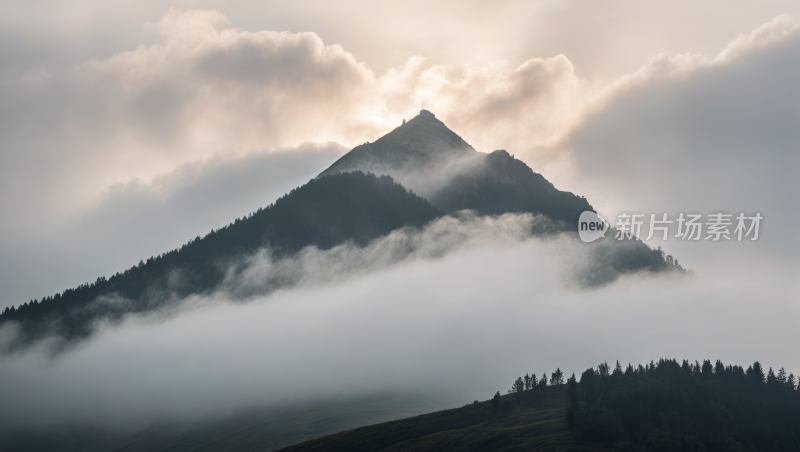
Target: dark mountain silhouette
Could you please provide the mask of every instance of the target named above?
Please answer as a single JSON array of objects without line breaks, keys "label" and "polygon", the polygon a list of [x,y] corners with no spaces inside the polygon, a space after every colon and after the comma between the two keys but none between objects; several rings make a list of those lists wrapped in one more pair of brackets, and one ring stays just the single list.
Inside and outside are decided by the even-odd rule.
[{"label": "dark mountain silhouette", "polygon": [[[359,245],[404,226],[421,226],[444,214],[423,199],[409,192],[390,177],[355,172],[318,179],[296,189],[269,206],[210,233],[202,238],[198,237],[180,248],[146,260],[121,273],[48,297],[6,310],[0,317],[0,321],[17,321],[22,329],[20,346],[49,334],[69,339],[83,338],[91,334],[93,321],[102,318],[116,319],[124,313],[149,311],[180,297],[212,291],[244,255],[269,246],[277,259],[311,245],[325,250],[349,240]],[[123,299],[125,303],[92,303],[102,297],[110,300]]]},{"label": "dark mountain silhouette", "polygon": [[[210,233],[203,238],[197,237],[180,248],[145,260],[125,271],[45,298],[6,309],[0,316],[0,324],[13,321],[19,325],[21,334],[11,348],[24,346],[49,335],[72,341],[90,336],[96,319],[119,320],[125,313],[155,310],[191,295],[213,292],[231,272],[240,271],[242,258],[267,247],[276,259],[291,254],[311,245],[325,250],[350,240],[360,246],[403,226],[419,227],[447,213],[469,209],[484,215],[515,213],[541,214],[549,219],[547,227],[534,233],[575,230],[580,212],[592,209],[586,199],[558,190],[543,177],[503,150],[487,154],[478,152],[424,109],[419,115],[376,141],[356,147],[313,180],[269,206]],[[681,270],[659,251],[653,250],[638,240],[622,242],[606,240],[593,243],[587,263],[574,275],[579,284],[588,287],[603,285],[627,272]],[[400,185],[396,180],[423,196],[418,196]],[[277,280],[270,291],[283,286]]]},{"label": "dark mountain silhouette", "polygon": [[[507,213],[524,213],[541,214],[551,219],[555,230],[576,231],[579,214],[587,210],[595,211],[585,198],[557,189],[541,175],[504,150],[498,150],[488,154],[478,152],[428,110],[422,110],[420,114],[374,142],[358,146],[335,162],[318,177],[352,171],[365,171],[390,175],[407,187],[420,194],[444,212],[449,213],[468,208],[486,216]],[[639,240],[619,241],[606,239],[590,244],[591,250],[587,265],[577,268],[574,278],[584,287],[594,287],[609,283],[623,274],[641,271],[684,271],[678,264],[673,265],[671,256],[666,256],[659,250],[653,250]],[[608,236],[614,237],[613,229]]]},{"label": "dark mountain silhouette", "polygon": [[327,175],[356,170],[391,175],[405,186],[420,194],[445,213],[468,209],[490,215],[512,212],[540,213],[560,223],[563,230],[575,230],[580,212],[593,209],[586,199],[558,190],[540,174],[535,172],[523,162],[514,158],[503,149],[487,154],[478,152],[427,110],[422,110],[419,115],[372,143],[366,143],[355,148],[321,173],[320,177]]}]

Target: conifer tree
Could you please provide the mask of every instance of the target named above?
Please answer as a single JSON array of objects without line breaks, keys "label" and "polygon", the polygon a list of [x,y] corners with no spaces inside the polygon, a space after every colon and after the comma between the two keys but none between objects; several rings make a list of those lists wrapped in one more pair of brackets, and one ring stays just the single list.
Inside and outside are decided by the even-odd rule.
[{"label": "conifer tree", "polygon": [[757,383],[762,384],[765,382],[765,377],[764,373],[763,368],[757,360],[752,366],[752,377]]},{"label": "conifer tree", "polygon": [[605,378],[609,376],[610,368],[610,367],[607,362],[604,362],[598,365],[597,373],[597,376],[601,378]]},{"label": "conifer tree", "polygon": [[782,367],[778,372],[776,377],[777,383],[778,385],[782,387],[788,387],[787,376],[784,368]]},{"label": "conifer tree", "polygon": [[546,373],[543,373],[542,377],[539,381],[539,389],[538,391],[541,395],[542,400],[546,397],[547,391],[547,377]]},{"label": "conifer tree", "polygon": [[554,386],[556,385],[560,385],[564,383],[564,379],[562,371],[561,372],[559,367],[557,370],[551,374],[550,384]]},{"label": "conifer tree", "polygon": [[628,376],[632,376],[634,373],[634,369],[630,362],[629,362],[625,370],[625,375]]},{"label": "conifer tree", "polygon": [[778,381],[774,372],[772,368],[770,367],[768,371],[766,379],[769,386],[776,386],[778,385]]},{"label": "conifer tree", "polygon": [[707,378],[712,376],[713,374],[713,368],[711,363],[710,360],[704,360],[702,365],[702,369],[701,370],[702,376]]},{"label": "conifer tree", "polygon": [[568,429],[575,429],[575,413],[579,408],[579,404],[577,392],[577,384],[574,372],[571,377],[567,381],[567,391],[568,397],[570,401],[570,406],[566,409]]},{"label": "conifer tree", "polygon": [[612,375],[615,376],[622,376],[623,373],[622,370],[621,366],[618,360],[616,361],[616,365]]}]

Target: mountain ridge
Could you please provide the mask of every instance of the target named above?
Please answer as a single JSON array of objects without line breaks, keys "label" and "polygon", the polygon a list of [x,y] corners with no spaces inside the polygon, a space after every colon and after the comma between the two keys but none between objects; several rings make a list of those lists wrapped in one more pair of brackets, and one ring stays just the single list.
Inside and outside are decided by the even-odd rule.
[{"label": "mountain ridge", "polygon": [[434,205],[446,213],[467,209],[483,214],[495,215],[509,212],[541,214],[561,223],[562,230],[577,230],[577,220],[581,212],[593,209],[586,199],[569,192],[560,191],[542,175],[504,150],[497,150],[487,154],[476,150],[427,110],[422,110],[419,115],[375,141],[358,146],[343,156],[317,177],[356,170],[390,175],[408,188],[420,194]]},{"label": "mountain ridge", "polygon": [[[390,177],[353,172],[312,180],[262,209],[208,234],[191,240],[180,248],[149,258],[126,270],[42,299],[24,303],[18,308],[7,308],[0,316],[0,322],[15,321],[21,326],[22,342],[11,347],[24,346],[47,335],[56,335],[70,340],[88,337],[93,332],[93,322],[101,317],[116,321],[127,313],[157,309],[170,300],[164,293],[180,297],[205,293],[223,282],[243,256],[268,246],[276,259],[312,245],[325,250],[350,240],[361,247],[373,239],[405,226],[421,227],[444,214],[420,197],[409,192]],[[90,303],[101,297],[129,300],[131,303]]]},{"label": "mountain ridge", "polygon": [[422,169],[423,164],[436,163],[443,157],[461,156],[478,153],[475,149],[427,110],[421,110],[420,114],[371,143],[367,142],[354,148],[317,176],[318,178],[337,173],[359,170],[378,174],[384,171],[395,171],[403,169]]},{"label": "mountain ridge", "polygon": [[[117,321],[125,314],[153,310],[187,296],[208,293],[224,281],[228,271],[236,272],[243,257],[267,247],[275,258],[295,253],[308,246],[326,249],[348,241],[360,247],[403,226],[420,227],[441,216],[467,209],[482,215],[517,213],[541,214],[551,220],[552,226],[536,233],[577,231],[577,218],[583,210],[593,210],[586,199],[558,189],[541,175],[502,149],[486,154],[477,151],[430,112],[423,110],[419,115],[374,142],[356,147],[310,181],[269,205],[205,236],[193,239],[180,248],[141,261],[128,270],[43,298],[0,312],[0,323],[17,322],[23,335],[10,348],[18,348],[51,334],[70,341],[88,337],[97,319]],[[597,287],[614,280],[624,273],[667,270],[679,267],[667,263],[659,251],[652,250],[640,241],[623,242],[606,241],[589,245],[588,264],[574,277],[584,287]],[[93,303],[102,299],[127,301],[123,303]]]}]

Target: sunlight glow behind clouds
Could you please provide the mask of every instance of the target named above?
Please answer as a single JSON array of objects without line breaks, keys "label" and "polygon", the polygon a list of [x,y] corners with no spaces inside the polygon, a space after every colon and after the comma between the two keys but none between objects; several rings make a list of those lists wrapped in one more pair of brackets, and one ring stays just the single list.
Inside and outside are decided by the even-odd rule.
[{"label": "sunlight glow behind clouds", "polygon": [[[602,209],[677,210],[695,208],[764,211],[764,239],[749,245],[669,244],[668,250],[701,276],[690,281],[630,278],[590,293],[563,288],[558,271],[570,254],[537,240],[488,240],[458,249],[440,259],[419,259],[321,287],[303,287],[243,305],[217,303],[222,297],[164,321],[134,318],[54,361],[34,353],[5,358],[0,367],[3,424],[74,420],[140,423],[224,412],[255,403],[279,403],[313,386],[309,396],[354,395],[386,388],[460,391],[466,400],[486,398],[525,372],[580,371],[602,360],[642,361],[664,357],[711,359],[746,365],[756,359],[797,372],[794,348],[798,306],[796,215],[785,207],[795,205],[798,131],[798,27],[792,18],[775,15],[798,7],[779,2],[670,2],[669,6],[623,2],[503,2],[500,7],[472,3],[453,14],[448,2],[358,4],[358,17],[342,20],[348,9],[328,2],[262,6],[193,2],[192,10],[164,9],[163,2],[139,2],[128,18],[90,3],[47,5],[62,13],[41,14],[41,4],[23,3],[24,14],[0,17],[5,45],[0,52],[0,213],[2,217],[0,307],[37,298],[119,270],[266,204],[319,172],[349,147],[378,138],[425,107],[482,152],[505,148],[563,189],[574,191]],[[729,183],[732,176],[747,178],[752,187]]]},{"label": "sunlight glow behind clouds", "polygon": [[[609,115],[630,92],[653,93],[644,102],[657,110],[678,100],[657,97],[663,86],[679,86],[710,71],[753,74],[731,98],[747,103],[749,88],[760,84],[760,77],[774,78],[777,67],[765,66],[754,57],[781,47],[793,52],[798,25],[784,15],[746,35],[740,36],[713,58],[694,54],[656,56],[635,72],[609,82],[580,78],[567,55],[530,59],[517,66],[505,61],[482,64],[430,64],[420,55],[379,75],[338,44],[325,44],[316,33],[248,32],[230,27],[230,21],[218,11],[181,11],[173,8],[149,28],[157,33],[158,43],[83,63],[66,73],[6,87],[5,117],[1,122],[0,206],[6,231],[40,244],[43,236],[61,236],[79,214],[92,217],[91,208],[106,187],[172,172],[177,166],[217,156],[221,158],[253,150],[272,150],[309,141],[333,141],[349,146],[377,138],[426,107],[478,149],[485,152],[505,148],[559,187],[585,196],[604,211],[631,202],[626,195],[602,188],[603,174],[587,174],[575,159],[600,145],[608,162],[627,149],[608,140],[610,127],[585,132],[600,119],[641,122],[642,118]],[[702,107],[710,113],[693,128],[711,127],[716,118],[729,114],[730,108],[712,103]],[[660,134],[673,135],[681,120],[669,118],[657,123],[636,126]],[[646,178],[652,166],[631,169]],[[656,199],[658,193],[639,189],[638,194]],[[615,134],[633,139],[639,135],[628,130]],[[640,156],[647,155],[649,146],[638,144]],[[181,228],[175,232],[189,237],[196,233]],[[777,136],[791,132],[792,126],[778,129]],[[4,295],[2,304],[20,303]],[[105,263],[108,274],[120,269]],[[593,158],[591,153],[579,158],[585,163]],[[133,227],[121,234],[141,234]],[[614,172],[615,183],[625,178]]]}]

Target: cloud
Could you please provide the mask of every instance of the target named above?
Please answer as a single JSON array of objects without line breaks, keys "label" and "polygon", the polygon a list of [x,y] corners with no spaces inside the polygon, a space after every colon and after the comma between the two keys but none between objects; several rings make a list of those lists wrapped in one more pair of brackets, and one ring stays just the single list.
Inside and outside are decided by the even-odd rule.
[{"label": "cloud", "polygon": [[113,111],[104,111],[105,121],[129,129],[123,131],[165,147],[176,140],[190,148],[224,149],[233,145],[246,148],[296,144],[302,141],[329,140],[335,133],[336,141],[347,142],[353,139],[347,132],[377,125],[368,123],[375,103],[368,96],[374,88],[375,78],[371,71],[338,45],[325,45],[315,33],[292,33],[268,31],[248,32],[232,29],[220,29],[228,20],[216,11],[182,11],[171,9],[154,28],[163,36],[160,44],[122,53],[105,60],[87,62],[76,68],[76,78],[104,95],[103,102],[117,106]]},{"label": "cloud", "polygon": [[[354,144],[377,138],[423,107],[440,108],[457,131],[480,137],[511,135],[507,123],[516,118],[524,125],[532,125],[545,116],[554,118],[524,135],[549,134],[563,119],[552,113],[564,91],[577,83],[567,58],[532,59],[514,70],[506,64],[427,66],[423,57],[415,57],[379,77],[338,44],[326,44],[315,33],[249,32],[229,27],[229,20],[217,11],[183,11],[171,9],[157,22],[148,26],[156,35],[156,43],[82,63],[68,70],[0,85],[4,100],[0,113],[0,203],[7,240],[0,243],[4,257],[0,265],[8,270],[2,296],[3,304],[15,304],[125,268],[146,256],[129,254],[126,245],[150,255],[177,245],[178,236],[185,240],[232,218],[215,217],[215,222],[190,222],[179,218],[201,218],[212,204],[233,217],[240,214],[223,206],[238,206],[266,178],[254,171],[239,172],[234,182],[198,201],[200,194],[175,195],[166,203],[162,185],[185,183],[198,162],[222,162],[240,155],[310,142]],[[487,136],[476,134],[488,117]]]},{"label": "cloud", "polygon": [[[442,112],[446,123],[456,130],[468,131],[469,140],[486,153],[504,147],[512,149],[545,143],[555,135],[568,121],[582,91],[581,81],[575,76],[573,66],[565,56],[561,55],[547,59],[531,59],[514,68],[504,63],[481,66],[455,66],[445,65],[432,67],[421,74],[414,93],[417,103],[437,112]],[[533,143],[521,144],[520,130],[525,130],[525,138]]]},{"label": "cloud", "polygon": [[[32,249],[52,249],[62,256],[80,254],[70,245],[93,248],[92,240],[61,240],[58,245],[51,237],[77,237],[63,233],[84,204],[96,205],[99,193],[124,189],[114,201],[118,220],[138,211],[137,180],[148,180],[201,160],[317,140],[347,143],[374,139],[423,108],[428,108],[482,152],[504,147],[560,187],[584,195],[602,210],[678,211],[693,208],[753,211],[768,209],[773,226],[794,222],[775,213],[784,194],[795,189],[787,172],[797,163],[785,144],[797,141],[792,80],[795,74],[796,24],[784,16],[737,40],[711,59],[695,54],[662,54],[628,76],[606,83],[580,78],[568,57],[534,58],[515,66],[508,62],[477,64],[431,64],[418,55],[378,76],[339,45],[325,43],[315,33],[248,32],[229,27],[227,17],[216,11],[171,11],[150,28],[157,33],[157,43],[81,64],[64,74],[56,73],[24,86],[3,85],[6,113],[1,121],[0,204],[8,237],[18,237],[0,247],[15,251],[1,264],[10,270],[48,267],[39,260],[21,266],[20,237],[31,237]],[[159,237],[170,231],[184,239],[199,234],[190,223],[152,223],[148,255],[163,251]],[[126,267],[145,257],[113,252],[113,265],[96,266],[89,279]],[[244,184],[239,192],[219,190],[218,205],[235,205],[250,187]],[[5,289],[5,304],[40,296],[39,291]],[[87,215],[83,224],[94,231],[120,222]],[[700,271],[704,252],[670,249],[676,255],[693,254],[694,261],[682,259]],[[37,275],[18,278],[53,281],[45,293],[64,288],[65,279],[53,280]],[[193,219],[189,208],[206,209],[198,202],[169,205]],[[236,179],[258,181],[261,175],[251,172]],[[729,181],[754,180],[755,190]],[[714,201],[699,206],[698,190]],[[68,286],[84,281],[71,275]],[[107,241],[109,251],[121,242]],[[653,176],[653,167],[667,170]]]},{"label": "cloud", "polygon": [[153,28],[160,35],[160,43],[79,64],[71,70],[31,81],[3,83],[0,88],[4,101],[0,111],[0,188],[0,208],[9,219],[8,231],[19,232],[35,227],[45,231],[61,225],[76,207],[96,197],[105,187],[139,178],[146,180],[187,163],[214,157],[316,142],[353,143],[389,130],[384,118],[378,115],[382,101],[375,96],[377,83],[372,71],[337,44],[327,45],[315,34],[263,31],[254,33],[222,28],[228,19],[214,11],[181,11],[172,9]]},{"label": "cloud", "polygon": [[160,21],[148,26],[157,35],[156,43],[81,63],[65,71],[33,71],[22,81],[6,80],[0,87],[4,102],[0,110],[0,160],[0,208],[14,219],[9,226],[14,231],[29,229],[29,223],[57,224],[77,205],[86,202],[108,186],[138,178],[148,179],[186,163],[221,155],[299,145],[304,142],[337,142],[348,147],[379,137],[422,108],[431,108],[484,151],[549,142],[574,115],[582,86],[566,56],[529,60],[515,67],[507,63],[429,65],[421,56],[411,56],[406,63],[379,76],[339,44],[325,42],[314,32],[243,31],[229,26],[228,18],[216,11],[183,11],[171,8]]},{"label": "cloud", "polygon": [[[357,396],[387,390],[456,394],[466,401],[486,398],[526,372],[581,371],[604,360],[636,363],[664,357],[717,360],[745,365],[755,360],[797,371],[800,362],[791,360],[798,287],[791,230],[797,215],[787,209],[797,188],[789,172],[798,166],[790,145],[798,141],[792,121],[796,119],[797,39],[793,26],[781,18],[713,57],[666,55],[653,59],[640,71],[609,86],[583,85],[565,57],[531,61],[525,66],[427,66],[419,57],[376,79],[374,87],[385,101],[383,117],[418,108],[417,104],[438,99],[441,118],[461,108],[468,120],[454,129],[465,137],[485,119],[512,143],[529,139],[544,151],[572,158],[563,178],[605,210],[619,208],[673,212],[692,209],[758,210],[766,215],[764,239],[751,244],[664,246],[701,275],[693,279],[627,277],[598,290],[575,290],[563,277],[584,262],[584,249],[514,234],[514,221],[499,235],[497,219],[489,219],[457,240],[405,231],[394,235],[384,246],[412,245],[410,254],[387,254],[385,248],[304,252],[296,287],[259,297],[259,282],[278,273],[267,255],[255,256],[250,272],[231,277],[250,303],[231,303],[226,295],[192,300],[194,307],[167,319],[130,317],[120,327],[105,326],[93,341],[51,360],[34,351],[2,358],[0,422],[8,428],[48,425],[66,420],[137,427],[156,420],[186,420],[219,416],[249,405],[272,406],[302,397]],[[187,221],[171,229],[168,223],[155,224],[141,239],[174,229],[177,241],[194,227],[204,232],[214,224],[186,225],[208,206],[223,206],[254,188],[228,184],[259,180],[260,171],[273,170],[264,183],[278,176],[292,154],[264,154],[187,166],[147,184],[135,181],[110,188],[90,221],[102,232],[111,220],[126,223],[125,210],[141,201],[154,218],[171,211],[170,221]],[[557,93],[588,96],[539,128],[531,127],[550,103],[564,102]],[[310,164],[291,174],[310,174],[313,167],[343,151],[336,147],[320,154],[309,151]],[[500,119],[517,116],[525,127],[503,130]],[[234,207],[244,213],[262,204],[255,196]],[[123,267],[149,254],[132,246]],[[222,209],[212,217],[226,222],[241,214]],[[226,83],[257,83],[247,78]],[[563,141],[549,142],[565,130]]]},{"label": "cloud", "polygon": [[591,200],[594,205],[612,215],[620,211],[665,212],[700,211],[761,212],[765,218],[762,239],[752,244],[731,243],[719,246],[683,244],[674,241],[664,244],[674,255],[690,258],[681,260],[702,273],[727,268],[721,261],[734,258],[744,266],[778,259],[796,268],[798,251],[794,229],[800,218],[796,209],[789,208],[800,187],[793,173],[800,163],[795,147],[800,140],[797,124],[800,117],[800,100],[796,86],[800,71],[797,56],[800,51],[800,29],[794,20],[782,16],[747,35],[739,38],[713,58],[708,59],[695,55],[663,55],[653,59],[637,73],[621,81],[590,109],[559,146],[560,151],[570,155],[572,186]]},{"label": "cloud", "polygon": [[205,235],[210,231],[269,204],[299,185],[306,183],[346,151],[337,144],[306,145],[269,152],[256,152],[235,156],[220,156],[183,165],[148,181],[139,179],[114,185],[106,189],[99,198],[77,210],[70,222],[52,232],[44,234],[34,231],[17,233],[12,239],[0,241],[0,284],[3,288],[0,306],[18,305],[33,298],[40,298],[127,268],[143,259],[179,247],[192,237]]},{"label": "cloud", "polygon": [[[793,324],[798,308],[785,295],[787,272],[778,271],[765,280],[740,270],[733,279],[684,279],[632,276],[590,293],[565,286],[563,274],[590,249],[573,237],[541,239],[522,233],[532,217],[510,215],[495,219],[450,220],[404,238],[414,244],[413,258],[394,262],[386,254],[350,249],[305,253],[300,259],[313,277],[294,288],[251,299],[250,303],[232,303],[223,291],[210,298],[191,298],[179,316],[130,317],[120,326],[103,328],[98,336],[81,347],[49,359],[34,351],[2,357],[0,424],[5,428],[44,427],[66,421],[135,429],[156,421],[187,421],[222,416],[247,406],[270,406],[334,396],[349,398],[387,391],[415,394],[455,395],[465,401],[487,398],[526,372],[578,372],[603,360],[639,363],[662,357],[717,359],[743,365],[758,359],[767,365],[797,369],[800,362],[791,361]],[[386,238],[383,245],[397,248],[400,241]],[[379,263],[365,273],[360,262]],[[748,331],[771,332],[753,337]],[[767,320],[760,312],[774,313]]]}]

